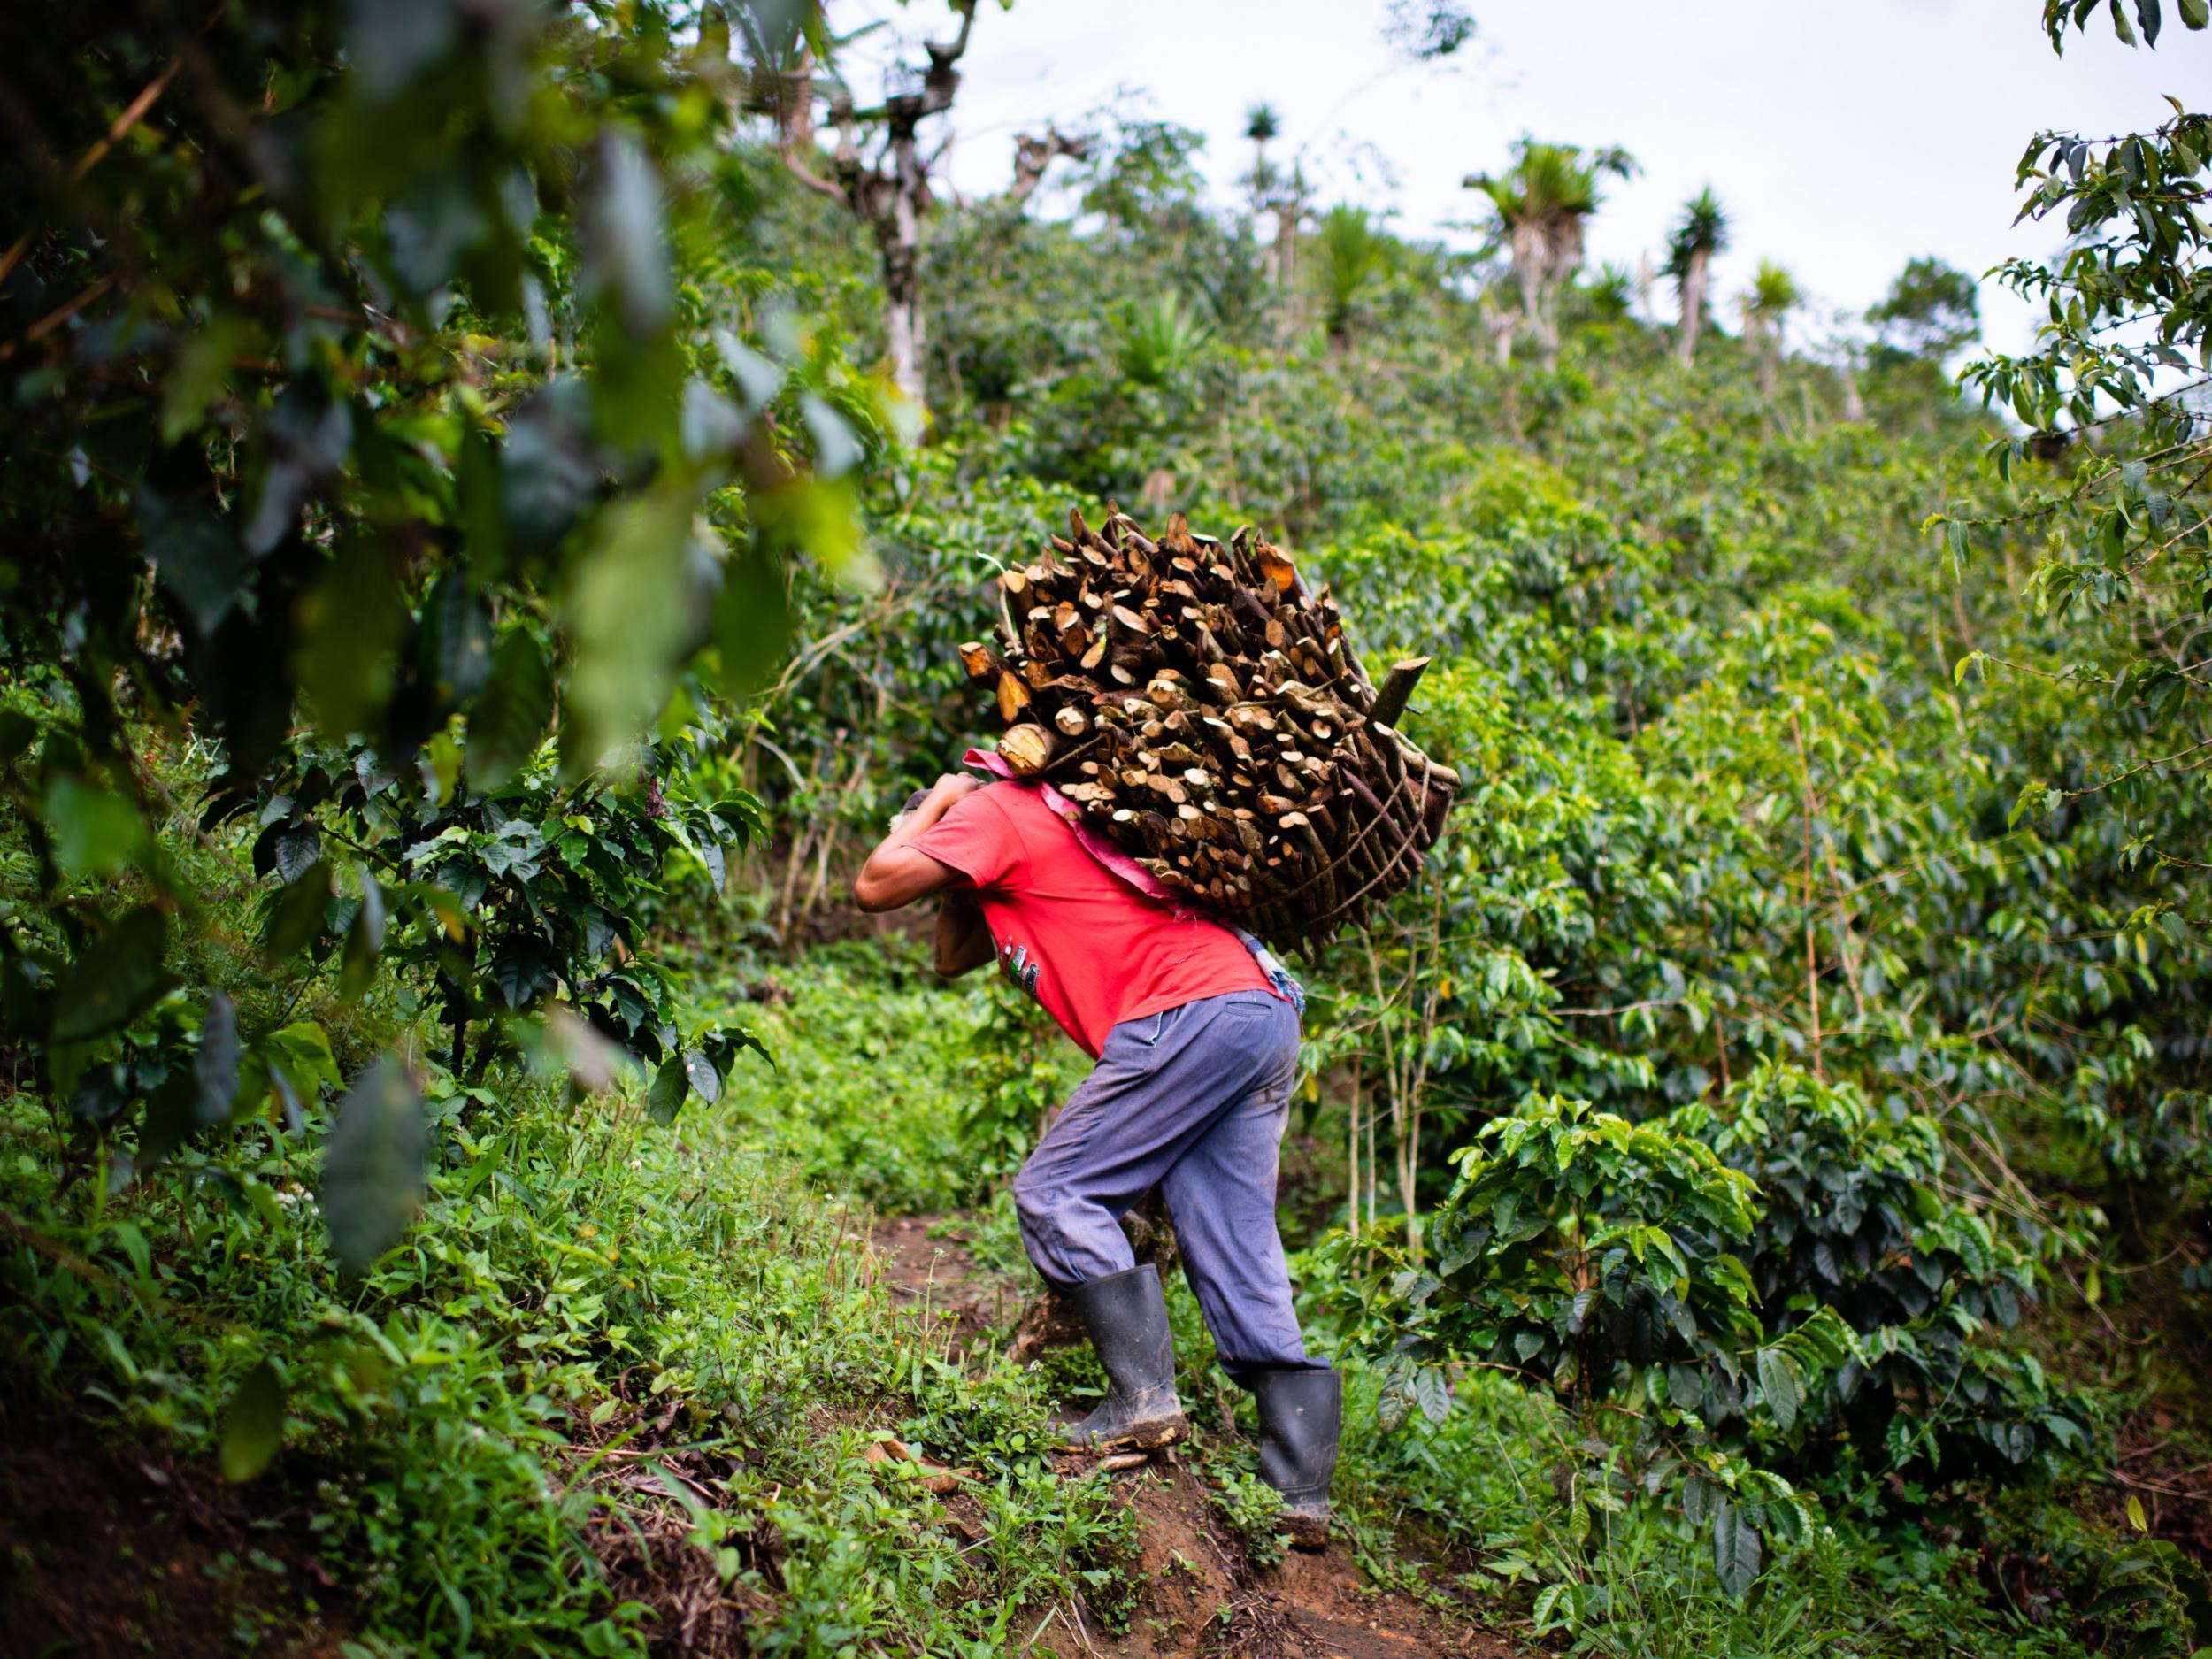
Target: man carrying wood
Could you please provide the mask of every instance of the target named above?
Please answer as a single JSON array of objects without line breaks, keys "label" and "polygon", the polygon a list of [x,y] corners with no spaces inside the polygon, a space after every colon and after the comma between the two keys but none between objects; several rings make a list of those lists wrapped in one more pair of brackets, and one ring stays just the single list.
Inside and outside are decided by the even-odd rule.
[{"label": "man carrying wood", "polygon": [[1185,1436],[1164,1291],[1153,1264],[1136,1265],[1118,1217],[1156,1187],[1179,1235],[1186,1267],[1225,1371],[1255,1395],[1261,1424],[1260,1474],[1283,1495],[1285,1529],[1308,1548],[1324,1542],[1340,1423],[1340,1377],[1304,1351],[1274,1214],[1278,1163],[1301,1032],[1295,985],[1238,932],[1150,897],[1083,838],[1042,786],[943,777],[870,855],[854,886],[864,910],[889,910],[941,892],[935,949],[938,972],[954,977],[995,959],[1096,1063],[1017,1177],[1013,1190],[1025,1247],[1040,1273],[1078,1308],[1110,1384],[1104,1400],[1069,1432],[1070,1442],[1102,1452],[1161,1448]]}]

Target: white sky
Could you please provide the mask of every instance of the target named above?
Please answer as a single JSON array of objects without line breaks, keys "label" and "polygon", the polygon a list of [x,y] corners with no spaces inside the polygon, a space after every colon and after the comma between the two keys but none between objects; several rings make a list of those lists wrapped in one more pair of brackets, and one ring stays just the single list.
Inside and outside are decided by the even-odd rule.
[{"label": "white sky", "polygon": [[[2031,134],[2050,126],[2095,136],[2156,126],[2167,91],[2202,109],[2212,68],[2212,34],[2186,34],[2171,3],[2157,50],[2122,47],[2101,12],[2059,58],[2041,34],[2037,0],[1476,0],[1477,39],[1446,64],[1398,70],[1381,37],[1385,0],[1017,0],[1010,12],[982,0],[956,108],[952,181],[965,192],[1004,188],[1014,134],[1056,117],[1065,129],[1109,101],[1201,129],[1209,141],[1202,160],[1218,201],[1230,201],[1251,153],[1240,133],[1248,106],[1265,99],[1282,117],[1279,160],[1302,147],[1322,205],[1341,197],[1390,208],[1400,234],[1475,239],[1446,227],[1477,216],[1463,175],[1502,166],[1516,136],[1628,149],[1643,172],[1611,184],[1587,234],[1590,259],[1660,263],[1666,228],[1685,199],[1709,181],[1731,213],[1734,237],[1717,265],[1720,315],[1733,327],[1733,298],[1762,257],[1786,265],[1816,303],[1857,312],[1880,296],[1908,257],[1930,253],[1977,274],[2009,255],[2048,252],[2057,235],[2030,225],[2012,231],[2014,167]],[[840,32],[879,16],[907,38],[950,34],[936,0],[829,0],[829,21]],[[1991,342],[2014,350],[2028,343],[2033,314],[1986,281],[1982,309]],[[848,69],[863,98],[880,90],[864,63],[891,35],[879,30]]]}]

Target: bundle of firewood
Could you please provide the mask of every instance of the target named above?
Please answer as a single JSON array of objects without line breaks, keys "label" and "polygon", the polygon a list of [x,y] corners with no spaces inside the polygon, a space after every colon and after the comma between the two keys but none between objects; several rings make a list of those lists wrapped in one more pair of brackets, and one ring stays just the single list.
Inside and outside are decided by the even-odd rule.
[{"label": "bundle of firewood", "polygon": [[1002,572],[1000,642],[960,647],[968,676],[992,687],[1005,731],[996,749],[1018,774],[1048,780],[1169,890],[1289,949],[1324,941],[1409,882],[1440,831],[1461,780],[1394,729],[1427,658],[1397,664],[1378,690],[1356,660],[1326,587],[1310,592],[1286,554],[1243,528],[1224,542],[1192,534],[1179,511],[1156,543],[1112,505],[1096,531],[1077,512],[1037,562]]}]

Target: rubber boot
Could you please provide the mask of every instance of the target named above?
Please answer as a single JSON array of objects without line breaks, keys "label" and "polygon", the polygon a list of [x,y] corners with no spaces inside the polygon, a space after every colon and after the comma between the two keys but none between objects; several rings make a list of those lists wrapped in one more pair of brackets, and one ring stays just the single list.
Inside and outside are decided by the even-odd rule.
[{"label": "rubber boot", "polygon": [[1240,1379],[1256,1397],[1261,1429],[1258,1459],[1260,1478],[1283,1495],[1282,1525],[1298,1548],[1318,1549],[1325,1545],[1330,1518],[1330,1487],[1338,1456],[1341,1422],[1341,1377],[1333,1369],[1285,1367],[1250,1371]]},{"label": "rubber boot", "polygon": [[1187,1425],[1175,1386],[1172,1340],[1163,1290],[1155,1266],[1148,1263],[1124,1272],[1076,1285],[1066,1293],[1077,1306],[1110,1383],[1105,1398],[1083,1419],[1063,1426],[1067,1445],[1102,1452],[1156,1449],[1186,1437]]}]

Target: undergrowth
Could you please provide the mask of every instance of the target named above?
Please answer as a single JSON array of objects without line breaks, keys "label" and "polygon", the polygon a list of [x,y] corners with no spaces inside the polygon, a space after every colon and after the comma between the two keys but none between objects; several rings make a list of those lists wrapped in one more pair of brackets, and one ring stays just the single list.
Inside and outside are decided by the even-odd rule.
[{"label": "undergrowth", "polygon": [[[280,1388],[282,1448],[263,1475],[308,1507],[315,1546],[351,1593],[369,1653],[641,1652],[656,1632],[651,1597],[617,1599],[587,1540],[646,1511],[684,1516],[683,1548],[703,1552],[727,1594],[764,1609],[750,1640],[760,1652],[829,1655],[864,1639],[937,1654],[1001,1652],[1022,1609],[1080,1592],[1110,1607],[1130,1547],[1130,1522],[1101,1477],[1064,1478],[1050,1468],[1035,1381],[1008,1364],[964,1373],[887,1301],[864,1245],[864,1217],[809,1193],[781,1164],[750,1149],[735,1116],[659,1130],[621,1096],[571,1103],[547,1086],[514,1078],[494,1102],[448,1088],[439,1101],[439,1156],[425,1218],[357,1284],[336,1277],[306,1185],[316,1149],[273,1131],[222,1165],[187,1157],[180,1179],[105,1194],[104,1176],[58,1194],[32,1145],[48,1128],[19,1104],[7,1109],[0,1202],[20,1223],[0,1263],[10,1296],[0,1325],[17,1357],[105,1404],[121,1428],[158,1427],[188,1451],[234,1454],[253,1429],[244,1400],[265,1363]],[[879,1426],[974,1474],[969,1514],[865,1456]],[[680,1453],[718,1471],[703,1497],[654,1470]],[[574,1446],[594,1422],[631,1430],[584,1456]],[[643,1466],[646,1489],[606,1477]]]}]

